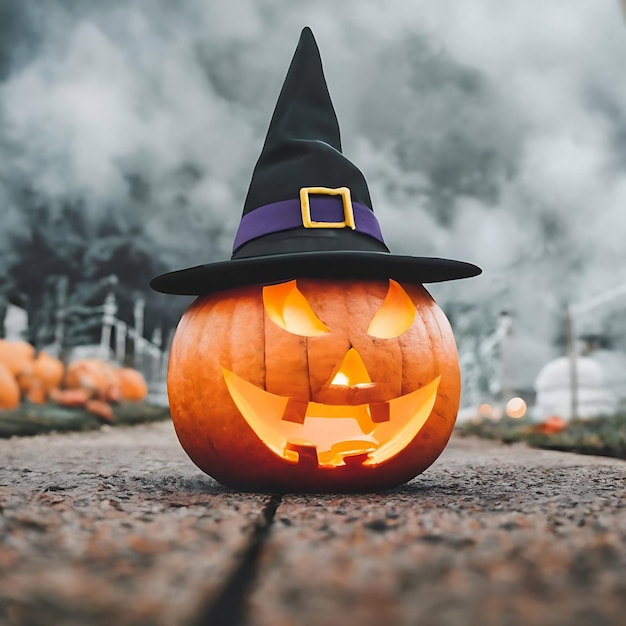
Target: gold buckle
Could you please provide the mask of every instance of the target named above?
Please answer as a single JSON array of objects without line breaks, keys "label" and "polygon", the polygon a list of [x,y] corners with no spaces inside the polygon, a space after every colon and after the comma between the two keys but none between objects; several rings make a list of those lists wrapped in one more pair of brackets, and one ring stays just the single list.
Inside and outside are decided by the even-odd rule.
[{"label": "gold buckle", "polygon": [[[302,221],[305,228],[340,228],[349,227],[354,231],[356,228],[349,187],[332,188],[320,187],[306,187],[300,189],[300,196]],[[342,198],[344,217],[344,222],[324,222],[312,221],[311,216],[309,194],[332,195],[340,195]]]}]

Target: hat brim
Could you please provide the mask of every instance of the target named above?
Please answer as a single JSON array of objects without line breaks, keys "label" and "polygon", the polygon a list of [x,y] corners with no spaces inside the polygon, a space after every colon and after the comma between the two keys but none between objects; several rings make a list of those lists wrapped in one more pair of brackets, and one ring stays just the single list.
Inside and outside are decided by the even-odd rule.
[{"label": "hat brim", "polygon": [[178,295],[206,295],[220,291],[255,284],[265,285],[301,278],[386,280],[391,278],[400,282],[417,283],[430,283],[467,278],[479,275],[483,270],[468,262],[430,257],[417,257],[393,255],[385,252],[355,251],[323,251],[249,257],[197,266],[160,275],[150,281],[151,288],[159,292]]}]

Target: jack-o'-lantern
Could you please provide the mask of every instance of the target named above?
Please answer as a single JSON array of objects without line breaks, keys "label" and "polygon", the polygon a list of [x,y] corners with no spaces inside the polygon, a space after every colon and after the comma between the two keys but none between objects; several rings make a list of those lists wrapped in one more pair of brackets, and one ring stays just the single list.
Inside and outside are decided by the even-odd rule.
[{"label": "jack-o'-lantern", "polygon": [[169,378],[170,403],[179,438],[189,455],[202,469],[222,482],[239,486],[259,486],[321,490],[371,488],[405,481],[428,466],[439,454],[450,436],[458,407],[460,384],[455,342],[445,316],[421,284],[401,285],[397,282],[301,279],[264,287],[250,286],[201,297],[184,314],[172,345]]},{"label": "jack-o'-lantern", "polygon": [[444,259],[391,255],[383,240],[363,174],[341,153],[339,130],[312,33],[305,28],[283,87],[248,192],[231,260],[185,269],[154,278],[150,285],[160,292],[200,296],[182,317],[172,343],[168,375],[170,407],[178,438],[191,459],[203,470],[225,484],[242,489],[280,491],[364,491],[396,486],[425,470],[444,449],[455,422],[460,394],[460,377],[455,342],[447,318],[421,284],[477,275],[481,270],[472,264]]}]

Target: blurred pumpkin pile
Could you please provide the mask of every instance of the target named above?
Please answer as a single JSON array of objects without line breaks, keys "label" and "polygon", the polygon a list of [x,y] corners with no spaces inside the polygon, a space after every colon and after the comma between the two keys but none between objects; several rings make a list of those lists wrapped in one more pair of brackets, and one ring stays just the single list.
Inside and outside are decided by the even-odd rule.
[{"label": "blurred pumpkin pile", "polygon": [[43,351],[36,354],[33,346],[25,341],[8,341],[0,339],[0,409],[16,409],[23,400],[37,404],[52,403],[63,406],[80,407],[106,421],[111,421],[114,417],[112,404],[123,402],[137,402],[145,399],[148,391],[146,381],[140,372],[131,368],[114,366],[101,359],[82,359],[71,362],[66,366],[59,360]]}]

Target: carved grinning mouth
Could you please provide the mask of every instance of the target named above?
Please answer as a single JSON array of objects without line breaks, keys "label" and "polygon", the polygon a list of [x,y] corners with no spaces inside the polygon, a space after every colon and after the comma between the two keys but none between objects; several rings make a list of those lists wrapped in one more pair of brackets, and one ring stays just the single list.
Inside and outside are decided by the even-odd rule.
[{"label": "carved grinning mouth", "polygon": [[254,432],[276,455],[290,462],[298,463],[306,459],[313,460],[321,467],[336,467],[352,463],[373,466],[383,463],[403,450],[418,434],[426,422],[435,404],[440,376],[420,389],[382,403],[332,404],[313,402],[298,402],[286,397],[270,393],[243,379],[227,369],[221,368],[229,392],[238,409]]}]

